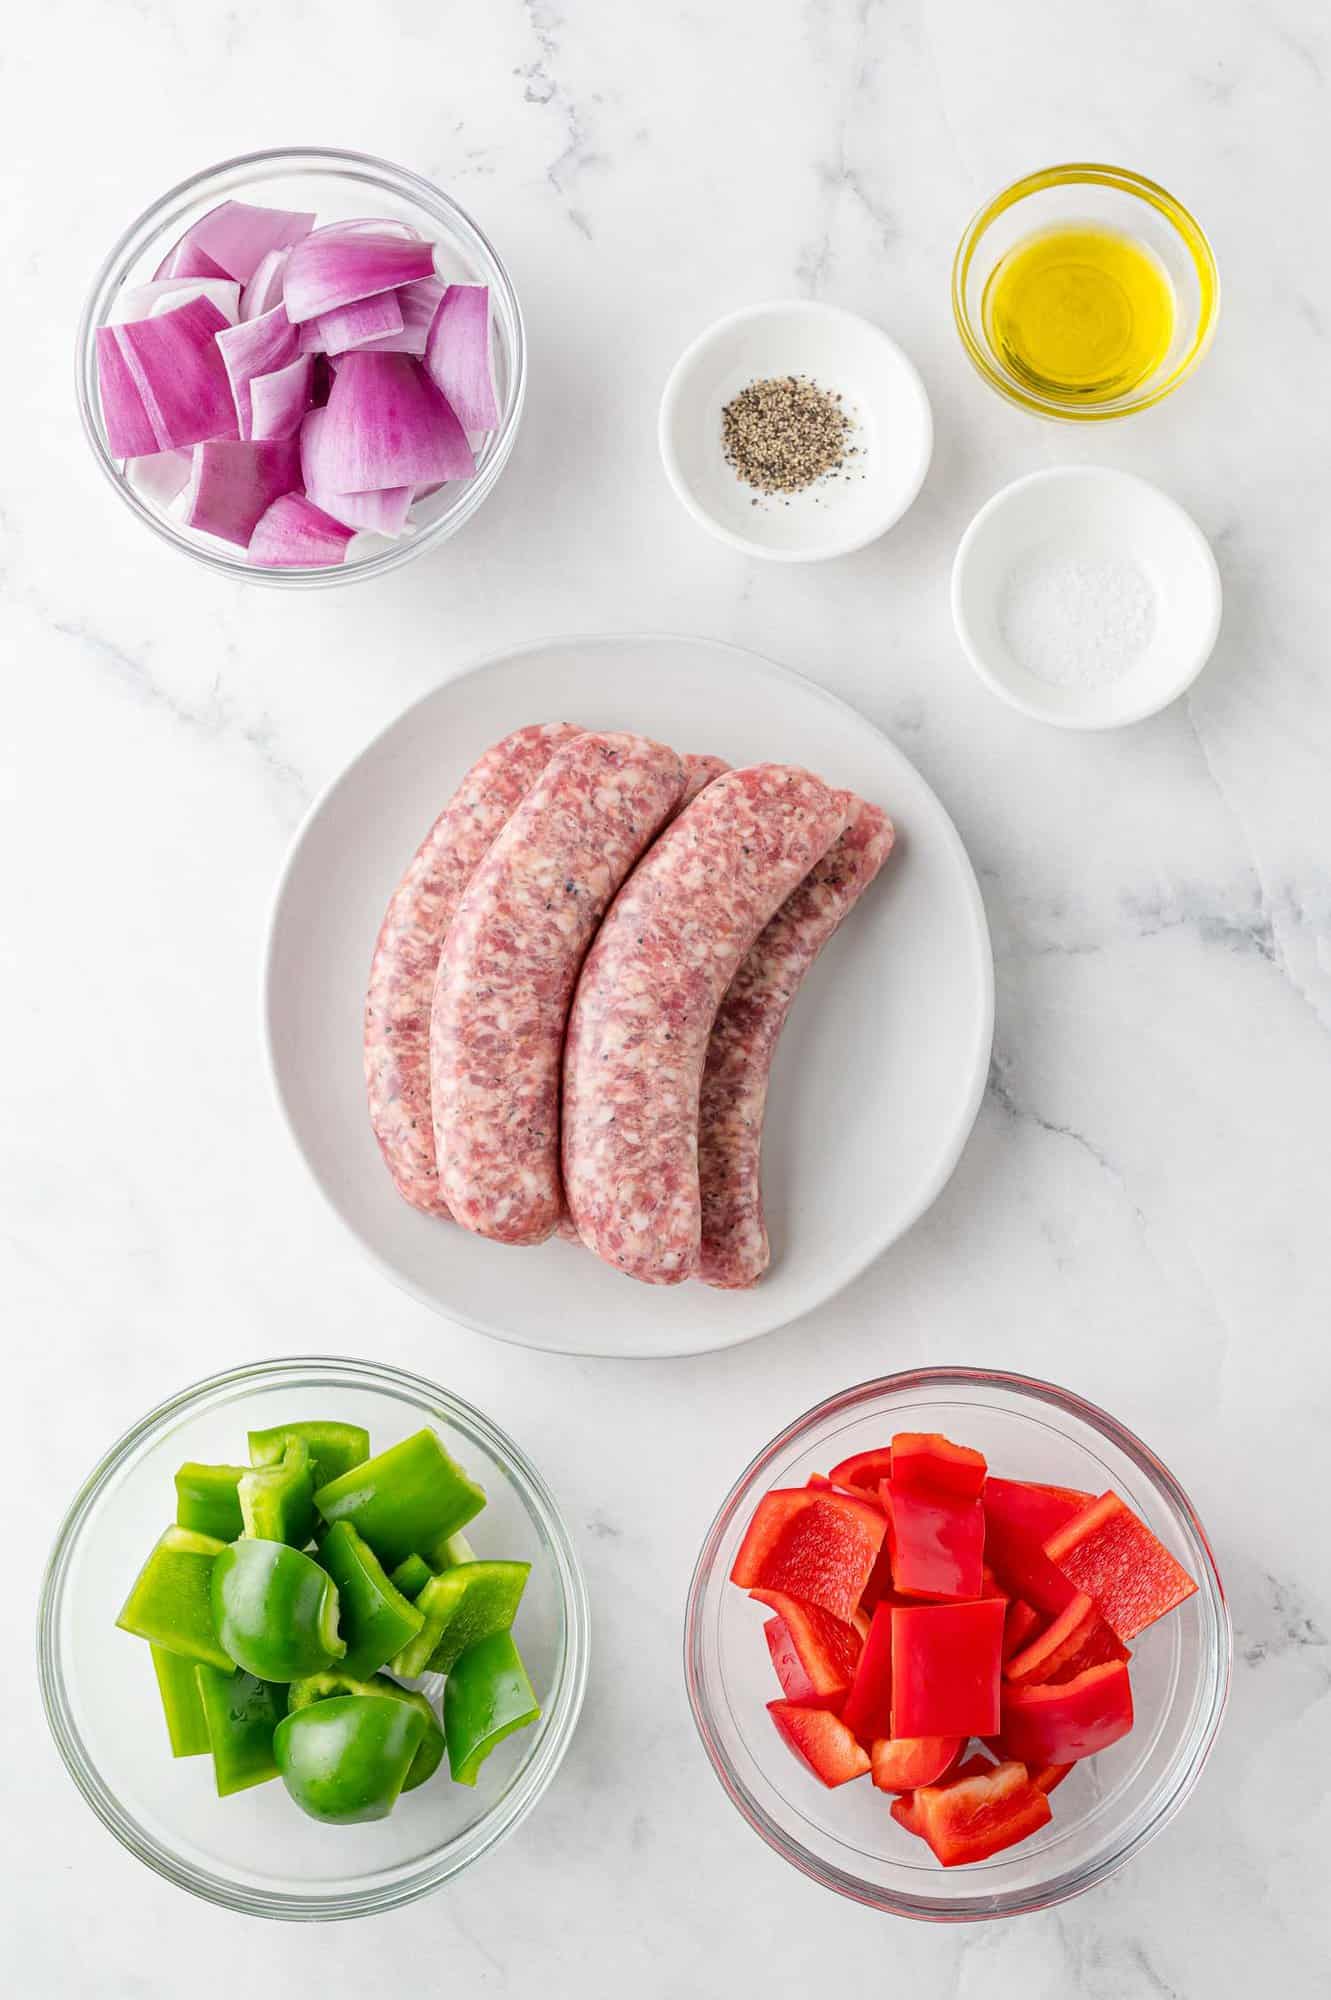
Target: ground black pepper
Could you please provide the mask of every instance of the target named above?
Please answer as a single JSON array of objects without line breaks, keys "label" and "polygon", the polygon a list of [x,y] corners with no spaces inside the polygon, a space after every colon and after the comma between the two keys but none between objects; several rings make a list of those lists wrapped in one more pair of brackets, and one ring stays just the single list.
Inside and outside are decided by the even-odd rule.
[{"label": "ground black pepper", "polygon": [[850,441],[854,428],[838,393],[825,390],[808,377],[794,375],[753,381],[729,402],[722,411],[723,454],[742,481],[767,494],[799,492],[838,469],[857,449]]}]

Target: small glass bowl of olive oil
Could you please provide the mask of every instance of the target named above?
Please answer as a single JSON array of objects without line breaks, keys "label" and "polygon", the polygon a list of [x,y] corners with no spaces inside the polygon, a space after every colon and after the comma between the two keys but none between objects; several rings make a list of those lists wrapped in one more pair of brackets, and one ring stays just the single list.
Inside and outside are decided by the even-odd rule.
[{"label": "small glass bowl of olive oil", "polygon": [[978,371],[1008,400],[1048,418],[1076,421],[1102,420],[1132,413],[1160,401],[1197,366],[1213,335],[1219,306],[1219,279],[1208,239],[1190,213],[1162,187],[1123,169],[1087,163],[1045,169],[1005,189],[974,218],[960,243],[953,269],[953,305],[961,338]]}]

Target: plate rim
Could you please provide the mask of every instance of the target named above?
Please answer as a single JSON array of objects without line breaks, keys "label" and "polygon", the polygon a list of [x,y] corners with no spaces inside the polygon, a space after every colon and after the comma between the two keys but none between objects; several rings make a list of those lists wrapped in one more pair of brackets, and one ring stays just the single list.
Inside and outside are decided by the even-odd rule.
[{"label": "plate rim", "polygon": [[[528,1351],[600,1359],[680,1359],[729,1350],[798,1322],[836,1298],[913,1229],[938,1199],[954,1173],[972,1133],[987,1086],[995,1026],[995,971],[991,933],[976,871],[953,820],[937,794],[903,750],[861,710],[809,676],[738,643],[687,631],[611,631],[550,634],[469,659],[393,714],[318,791],[292,835],[268,901],[259,979],[260,1028],[264,1062],[274,1106],[293,1146],[319,1196],[364,1257],[399,1290],[445,1322]],[[314,1164],[287,1105],[274,1049],[272,994],[274,945],[278,916],[291,878],[309,836],[333,796],[397,728],[448,689],[497,668],[557,647],[604,648],[629,645],[700,646],[729,654],[815,697],[888,746],[910,769],[939,813],[945,838],[957,862],[979,950],[980,1020],[969,1083],[950,1143],[901,1221],[841,1271],[819,1299],[761,1325],[666,1345],[653,1335],[630,1347],[550,1343],[442,1305],[367,1238],[343,1210]]]}]

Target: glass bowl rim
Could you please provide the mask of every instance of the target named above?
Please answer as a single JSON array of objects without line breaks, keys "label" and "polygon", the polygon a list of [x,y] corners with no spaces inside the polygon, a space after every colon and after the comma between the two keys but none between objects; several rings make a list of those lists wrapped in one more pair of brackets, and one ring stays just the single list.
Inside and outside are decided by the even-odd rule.
[{"label": "glass bowl rim", "polygon": [[[590,1607],[581,1565],[559,1509],[539,1472],[508,1434],[472,1404],[418,1375],[384,1364],[343,1356],[293,1355],[252,1362],[203,1378],[152,1408],[111,1445],[82,1483],[60,1522],[43,1575],[37,1618],[37,1665],[43,1709],[61,1759],[86,1803],[120,1843],[156,1873],[203,1899],[246,1915],[300,1921],[328,1921],[370,1915],[405,1905],[431,1892],[493,1848],[520,1824],[548,1788],[573,1738],[585,1694],[589,1669]],[[558,1684],[549,1726],[535,1752],[497,1801],[439,1857],[437,1853],[414,1866],[410,1874],[378,1887],[335,1894],[294,1895],[235,1884],[181,1859],[124,1810],[87,1751],[70,1709],[60,1646],[58,1618],[67,1572],[86,1520],[112,1479],[156,1432],[226,1390],[280,1386],[287,1377],[314,1371],[354,1388],[422,1397],[479,1433],[539,1519],[554,1558],[565,1628]]]},{"label": "glass bowl rim", "polygon": [[[96,271],[81,310],[76,339],[76,397],[83,429],[100,469],[127,506],[163,541],[219,573],[247,582],[282,588],[306,588],[350,583],[394,570],[462,527],[489,495],[511,453],[524,408],[527,382],[527,340],[521,307],[508,270],[485,232],[462,206],[426,178],[375,155],[325,147],[285,147],[242,154],[217,162],[172,185],[123,230]],[[487,461],[448,510],[408,539],[358,563],[282,569],[262,568],[192,541],[130,485],[109,449],[96,411],[96,331],[120,285],[117,270],[127,255],[141,253],[177,207],[198,196],[212,180],[242,172],[254,179],[296,168],[300,162],[311,175],[348,169],[423,209],[465,241],[472,237],[489,261],[487,279],[502,296],[513,327],[508,395]]]},{"label": "glass bowl rim", "polygon": [[[1169,1469],[1131,1430],[1086,1398],[1040,1378],[1004,1370],[943,1365],[901,1371],[863,1381],[820,1401],[787,1424],[749,1463],[726,1495],[705,1536],[690,1582],[685,1613],[683,1666],[690,1709],[707,1758],[721,1786],[746,1822],[772,1849],[814,1881],[865,1906],[894,1915],[940,1923],[984,1921],[1054,1907],[1109,1878],[1173,1819],[1194,1789],[1212,1749],[1227,1705],[1232,1669],[1232,1629],[1224,1590],[1209,1539],[1188,1497]],[[1213,1683],[1209,1707],[1181,1750],[1167,1796],[1146,1822],[1129,1826],[1110,1851],[1057,1886],[1038,1884],[1026,1889],[948,1900],[881,1889],[816,1856],[774,1822],[738,1775],[713,1728],[701,1670],[703,1611],[722,1539],[765,1471],[782,1452],[834,1416],[881,1396],[993,1387],[1076,1418],[1109,1440],[1136,1465],[1195,1535],[1205,1560],[1198,1583],[1215,1621],[1217,1648],[1203,1663]]]},{"label": "glass bowl rim", "polygon": [[[1136,413],[1160,402],[1194,372],[1213,341],[1221,305],[1221,285],[1214,253],[1205,231],[1188,208],[1160,184],[1129,169],[1096,162],[1070,162],[1039,169],[1008,184],[974,213],[959,242],[952,265],[951,291],[954,319],[965,350],[980,375],[1009,402],[1049,420],[1075,422],[1107,421]],[[1209,294],[1190,345],[1171,372],[1147,392],[1097,407],[1061,404],[1022,389],[993,360],[988,347],[975,330],[966,303],[966,286],[973,257],[988,228],[999,216],[1029,196],[1051,188],[1077,185],[1110,186],[1144,201],[1165,218],[1183,242]]]}]

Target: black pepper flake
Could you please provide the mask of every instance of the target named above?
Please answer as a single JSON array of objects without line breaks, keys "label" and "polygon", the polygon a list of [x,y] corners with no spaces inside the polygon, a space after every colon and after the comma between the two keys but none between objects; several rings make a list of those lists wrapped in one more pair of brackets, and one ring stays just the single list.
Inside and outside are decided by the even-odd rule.
[{"label": "black pepper flake", "polygon": [[766,494],[798,493],[825,476],[836,473],[856,450],[850,441],[854,424],[841,406],[841,395],[824,390],[811,378],[793,375],[754,380],[722,409],[723,454],[743,482]]}]

